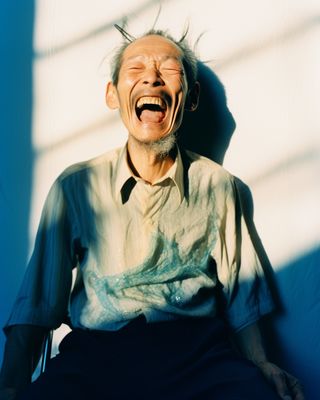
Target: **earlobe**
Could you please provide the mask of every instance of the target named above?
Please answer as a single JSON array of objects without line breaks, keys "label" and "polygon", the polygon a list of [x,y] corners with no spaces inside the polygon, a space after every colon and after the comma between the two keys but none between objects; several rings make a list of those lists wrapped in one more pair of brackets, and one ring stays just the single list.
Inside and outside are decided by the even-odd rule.
[{"label": "earlobe", "polygon": [[119,108],[119,102],[116,88],[112,82],[108,82],[106,89],[105,99],[107,106],[111,109],[115,109]]}]

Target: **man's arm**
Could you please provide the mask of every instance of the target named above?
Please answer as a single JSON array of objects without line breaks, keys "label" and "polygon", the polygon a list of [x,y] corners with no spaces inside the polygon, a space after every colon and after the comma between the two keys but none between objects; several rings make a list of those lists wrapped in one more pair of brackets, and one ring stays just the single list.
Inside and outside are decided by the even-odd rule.
[{"label": "man's arm", "polygon": [[16,394],[28,384],[31,382],[32,373],[36,367],[40,357],[44,339],[48,330],[47,328],[29,325],[16,325],[11,327],[8,333],[0,376],[0,400],[7,400],[14,399]]},{"label": "man's arm", "polygon": [[235,340],[244,356],[254,363],[261,371],[265,377],[275,388],[280,397],[285,400],[305,400],[299,381],[294,377],[274,364],[268,361],[264,348],[260,331],[258,324],[253,324],[246,327],[235,334]]}]

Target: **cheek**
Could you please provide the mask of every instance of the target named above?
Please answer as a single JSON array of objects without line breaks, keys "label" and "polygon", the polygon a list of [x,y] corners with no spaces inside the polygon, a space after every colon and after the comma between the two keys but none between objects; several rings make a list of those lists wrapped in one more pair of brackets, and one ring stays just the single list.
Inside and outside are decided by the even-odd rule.
[{"label": "cheek", "polygon": [[187,95],[187,87],[182,81],[181,84],[177,90],[176,93],[176,101],[180,104],[178,105],[183,105],[185,102]]},{"label": "cheek", "polygon": [[182,94],[182,97],[186,97],[188,89],[188,86],[184,77],[181,77],[177,83],[176,81],[177,90],[177,94],[180,95]]},{"label": "cheek", "polygon": [[118,90],[119,96],[122,100],[122,104],[123,103],[127,104],[130,103],[131,98],[131,94],[135,87],[137,82],[137,79],[126,77],[127,78],[123,79],[120,85],[118,85]]},{"label": "cheek", "polygon": [[188,85],[185,78],[184,78],[181,83],[182,91],[183,91],[185,96],[187,95],[188,91]]}]

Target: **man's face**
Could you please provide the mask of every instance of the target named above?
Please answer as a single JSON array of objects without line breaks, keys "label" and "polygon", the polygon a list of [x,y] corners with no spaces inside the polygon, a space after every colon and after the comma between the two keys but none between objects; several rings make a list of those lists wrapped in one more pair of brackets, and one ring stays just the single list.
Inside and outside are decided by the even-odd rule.
[{"label": "man's face", "polygon": [[158,35],[151,35],[136,40],[126,48],[123,55],[117,87],[109,83],[107,90],[107,104],[113,108],[119,108],[122,119],[129,132],[129,136],[142,143],[150,143],[158,140],[176,131],[179,127],[182,121],[184,106],[188,88],[182,61],[182,52],[173,42]]}]

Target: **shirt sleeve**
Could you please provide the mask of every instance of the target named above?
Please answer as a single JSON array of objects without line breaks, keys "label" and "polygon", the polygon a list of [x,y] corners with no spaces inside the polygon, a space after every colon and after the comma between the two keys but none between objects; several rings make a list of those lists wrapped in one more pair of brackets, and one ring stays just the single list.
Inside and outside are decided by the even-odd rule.
[{"label": "shirt sleeve", "polygon": [[8,321],[4,328],[5,329],[13,325],[21,324],[36,325],[55,329],[61,324],[67,315],[69,298],[72,281],[72,272],[73,258],[71,234],[72,230],[67,205],[60,180],[58,179],[51,188],[47,197],[42,213],[36,237],[34,250],[31,257],[19,292]]},{"label": "shirt sleeve", "polygon": [[222,286],[224,310],[225,316],[230,326],[234,331],[238,331],[260,319],[264,315],[270,312],[274,309],[274,304],[264,270],[255,249],[246,221],[239,193],[233,178],[224,189],[225,202],[219,229],[218,240],[215,248],[214,257],[216,261],[218,278]]}]

